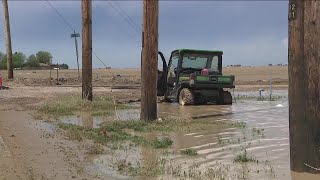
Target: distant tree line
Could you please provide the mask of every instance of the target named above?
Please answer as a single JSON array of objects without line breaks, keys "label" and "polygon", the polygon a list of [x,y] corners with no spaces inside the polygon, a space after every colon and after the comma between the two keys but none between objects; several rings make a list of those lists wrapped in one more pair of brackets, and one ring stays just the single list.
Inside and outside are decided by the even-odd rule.
[{"label": "distant tree line", "polygon": [[[40,51],[35,54],[31,54],[28,58],[25,54],[21,52],[17,52],[12,54],[13,68],[19,68],[23,69],[34,68],[39,68],[42,66],[48,66],[52,64],[52,61],[53,57],[50,52],[42,51]],[[0,69],[7,69],[7,55],[0,51]],[[63,64],[63,69],[67,69],[69,68],[67,64]]]}]

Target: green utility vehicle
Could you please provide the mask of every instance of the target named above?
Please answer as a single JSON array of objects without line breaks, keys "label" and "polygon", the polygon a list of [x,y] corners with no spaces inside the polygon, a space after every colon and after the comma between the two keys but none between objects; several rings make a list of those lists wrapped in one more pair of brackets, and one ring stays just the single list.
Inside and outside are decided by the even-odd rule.
[{"label": "green utility vehicle", "polygon": [[179,49],[172,52],[168,65],[162,53],[158,52],[163,64],[163,70],[158,72],[157,92],[157,96],[161,96],[164,101],[174,102],[178,102],[183,105],[205,104],[211,102],[221,105],[228,105],[232,104],[232,96],[230,92],[223,89],[230,89],[235,88],[235,77],[231,75],[222,75],[222,58],[223,52],[221,51],[198,50],[188,49]]}]

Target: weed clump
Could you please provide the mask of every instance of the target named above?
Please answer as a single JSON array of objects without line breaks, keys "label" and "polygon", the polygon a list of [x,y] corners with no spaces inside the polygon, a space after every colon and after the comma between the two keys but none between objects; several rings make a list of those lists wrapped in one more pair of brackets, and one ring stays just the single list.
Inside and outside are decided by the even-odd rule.
[{"label": "weed clump", "polygon": [[124,126],[124,124],[114,123],[108,124],[96,129],[82,127],[77,125],[60,123],[58,126],[66,131],[69,138],[74,140],[78,140],[80,141],[84,139],[92,139],[95,143],[99,143],[103,145],[108,145],[109,142],[130,142],[136,145],[150,146],[154,148],[166,148],[170,147],[173,143],[171,139],[167,137],[159,139],[149,140],[145,139],[143,136],[135,135],[126,131],[127,130],[133,130],[135,129],[139,131],[142,129],[137,125],[133,125],[136,123],[129,123],[133,126]]},{"label": "weed clump", "polygon": [[166,137],[164,138],[158,139],[158,138],[152,141],[151,145],[155,148],[157,149],[162,148],[166,148],[170,147],[173,143],[173,142],[170,138]]},{"label": "weed clump", "polygon": [[196,150],[192,149],[187,149],[179,151],[181,152],[181,154],[190,156],[194,156],[198,154]]},{"label": "weed clump", "polygon": [[258,162],[254,156],[250,156],[248,155],[246,150],[244,150],[244,152],[240,154],[239,154],[235,157],[233,161],[236,163],[241,163],[254,162]]}]

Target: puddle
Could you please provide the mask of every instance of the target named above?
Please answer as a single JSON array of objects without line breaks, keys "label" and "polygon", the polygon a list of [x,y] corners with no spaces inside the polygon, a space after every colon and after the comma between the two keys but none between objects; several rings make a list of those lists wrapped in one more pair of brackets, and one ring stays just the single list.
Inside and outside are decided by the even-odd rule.
[{"label": "puddle", "polygon": [[136,167],[140,166],[141,158],[140,154],[142,153],[141,150],[143,148],[137,147],[130,147],[130,149],[128,144],[124,144],[124,149],[116,150],[111,151],[105,154],[94,157],[91,158],[92,165],[88,166],[89,169],[96,172],[101,176],[103,177],[107,176],[108,177],[112,177],[120,179],[133,179],[128,176],[124,174],[119,174],[119,168],[121,168],[120,164],[124,163],[127,164],[131,164],[132,167]]},{"label": "puddle", "polygon": [[118,110],[118,118],[121,120],[136,120],[140,119],[140,109],[128,109],[126,110]]},{"label": "puddle", "polygon": [[100,124],[106,121],[106,118],[102,117],[84,116],[80,117],[82,116],[76,117],[77,116],[73,116],[69,117],[66,117],[62,119],[61,120],[62,123],[71,124],[85,127],[90,128],[98,128]]},{"label": "puddle", "polygon": [[[162,103],[158,104],[158,118],[172,117],[189,118],[199,120],[205,119],[207,120],[229,122],[244,122],[247,128],[225,128],[191,132],[185,133],[161,133],[161,135],[170,136],[174,143],[171,149],[176,154],[167,157],[174,166],[180,167],[182,173],[191,169],[196,165],[198,169],[197,171],[205,174],[208,169],[222,168],[225,171],[232,174],[228,178],[239,179],[240,176],[244,176],[248,179],[291,179],[289,159],[289,131],[287,91],[274,91],[273,95],[280,97],[273,101],[258,101],[254,99],[243,99],[241,102],[237,101],[231,106],[206,105],[196,106],[181,106],[176,103]],[[87,167],[98,173],[119,178],[121,179],[127,177],[119,175],[117,168],[111,166],[115,160],[110,158],[119,158],[124,157],[133,164],[137,163],[144,164],[149,160],[154,161],[156,155],[152,155],[147,151],[136,147],[124,153],[102,155],[91,158],[94,165]],[[118,118],[121,120],[135,120],[139,119],[140,109],[130,109],[128,110],[118,110],[116,116],[110,117],[94,117],[90,116],[74,117],[69,117],[62,119],[62,123],[68,123],[91,128],[98,128],[101,123]],[[251,156],[260,163],[234,163],[235,156],[243,154],[244,149],[249,156]],[[186,149],[192,149],[196,151],[198,155],[192,157],[180,154],[180,150]],[[234,95],[253,97],[258,97],[259,92],[248,92],[238,93]],[[153,134],[156,136],[160,134]]]},{"label": "puddle", "polygon": [[116,119],[123,120],[135,120],[139,119],[140,115],[139,117],[140,110],[138,109],[127,109],[125,110],[117,110],[117,115],[107,117],[97,116],[92,116],[88,114],[85,114],[81,116],[73,116],[65,117],[60,119],[61,122],[67,124],[72,124],[84,127],[91,128],[99,128],[99,125],[104,122],[111,121]]}]

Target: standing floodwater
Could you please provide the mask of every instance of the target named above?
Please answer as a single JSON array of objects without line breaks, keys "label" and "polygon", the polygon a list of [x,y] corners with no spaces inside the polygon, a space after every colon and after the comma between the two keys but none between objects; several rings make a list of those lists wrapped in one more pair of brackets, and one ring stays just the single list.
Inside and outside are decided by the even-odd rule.
[{"label": "standing floodwater", "polygon": [[[214,129],[194,130],[190,126],[190,131],[174,132],[162,132],[155,133],[151,132],[148,136],[152,137],[161,136],[169,136],[174,142],[170,150],[166,155],[160,154],[156,151],[152,152],[142,147],[138,147],[125,152],[119,152],[117,157],[124,153],[128,157],[134,165],[137,160],[141,166],[147,166],[151,164],[151,169],[155,169],[156,158],[161,159],[160,177],[167,179],[171,179],[174,177],[186,177],[190,178],[200,176],[205,178],[222,179],[291,179],[289,163],[289,145],[288,106],[287,91],[277,91],[272,94],[277,97],[271,101],[267,99],[262,100],[258,100],[258,93],[254,92],[248,92],[235,94],[236,102],[231,106],[206,105],[194,106],[181,106],[176,103],[162,103],[158,104],[158,117],[162,119],[170,118],[175,119],[186,120],[190,119],[201,122],[223,122],[231,125],[212,127]],[[105,174],[112,175],[110,168],[110,155],[101,155],[93,159],[94,169],[98,169]],[[139,110],[128,110],[129,114],[138,116]]]}]

